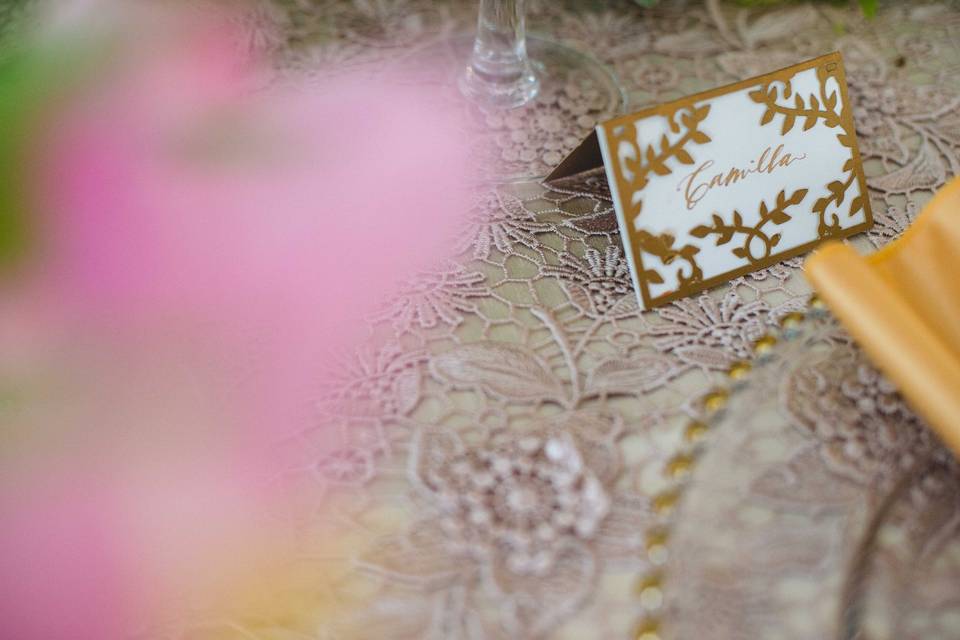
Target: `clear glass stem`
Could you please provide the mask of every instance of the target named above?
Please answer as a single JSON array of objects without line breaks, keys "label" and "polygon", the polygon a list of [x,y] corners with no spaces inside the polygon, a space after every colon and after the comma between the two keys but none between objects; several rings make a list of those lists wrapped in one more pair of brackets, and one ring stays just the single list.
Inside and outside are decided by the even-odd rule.
[{"label": "clear glass stem", "polygon": [[480,7],[477,33],[469,63],[460,83],[461,91],[470,98],[485,105],[506,108],[517,107],[530,101],[537,93],[539,82],[527,54],[525,36],[525,0],[480,0]]}]

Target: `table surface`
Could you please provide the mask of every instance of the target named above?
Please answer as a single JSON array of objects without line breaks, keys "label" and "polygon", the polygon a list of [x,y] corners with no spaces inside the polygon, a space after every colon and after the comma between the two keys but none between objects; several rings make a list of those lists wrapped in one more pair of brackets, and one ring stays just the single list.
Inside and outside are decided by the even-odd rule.
[{"label": "table surface", "polygon": [[[303,547],[303,573],[322,572],[343,616],[278,622],[198,609],[195,617],[172,622],[160,637],[196,637],[200,629],[222,629],[223,638],[628,638],[645,629],[649,638],[781,638],[860,638],[957,637],[960,617],[960,476],[953,461],[824,309],[814,309],[796,258],[657,310],[638,312],[611,205],[597,179],[550,189],[533,182],[485,188],[470,212],[458,259],[410,280],[370,323],[369,344],[331,364],[337,382],[317,399],[326,421],[338,429],[338,446],[320,450],[316,433],[304,432],[291,446],[302,453],[303,465],[290,471],[307,495],[329,502],[323,518],[298,517],[290,522]],[[929,197],[960,167],[960,12],[956,5],[885,3],[874,20],[830,3],[783,3],[767,10],[713,2],[666,2],[649,10],[627,2],[540,2],[530,2],[529,27],[590,54],[612,68],[626,88],[631,110],[735,81],[838,49],[844,56],[876,226],[851,242],[863,251],[882,246],[902,233]],[[280,74],[301,74],[331,63],[341,68],[385,64],[473,28],[475,4],[406,0],[361,0],[332,3],[283,0],[250,13],[251,45],[274,55]],[[499,160],[520,172],[543,173],[613,108],[575,80],[516,113],[482,115]],[[327,540],[357,541],[331,553]]]}]

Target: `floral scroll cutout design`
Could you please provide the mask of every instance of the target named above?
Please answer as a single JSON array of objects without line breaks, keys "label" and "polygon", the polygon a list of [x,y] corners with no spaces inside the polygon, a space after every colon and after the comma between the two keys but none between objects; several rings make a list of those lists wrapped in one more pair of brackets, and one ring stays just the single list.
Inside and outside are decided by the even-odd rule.
[{"label": "floral scroll cutout design", "polygon": [[746,259],[752,264],[760,264],[772,255],[774,248],[780,243],[781,233],[769,235],[762,228],[768,224],[783,225],[792,219],[785,209],[802,202],[808,192],[806,188],[797,190],[788,198],[783,190],[779,192],[772,209],[762,200],[759,209],[759,221],[752,226],[746,226],[739,211],[733,211],[732,223],[726,223],[719,214],[713,213],[713,225],[700,225],[691,230],[691,235],[702,238],[712,234],[717,236],[716,247],[730,242],[736,235],[743,235],[743,244],[732,249],[732,253],[738,257]]},{"label": "floral scroll cutout design", "polygon": [[[855,136],[852,109],[847,98],[843,67],[839,54],[832,54],[779,71],[642,111],[604,124],[602,132],[614,158],[610,162],[617,193],[617,205],[635,258],[637,286],[645,308],[663,305],[809,249],[827,237],[844,237],[869,228],[872,220],[860,158]],[[835,131],[844,159],[841,175],[820,190],[809,188],[786,188],[772,201],[760,201],[757,217],[734,210],[726,220],[720,211],[712,213],[712,225],[695,219],[686,234],[642,225],[645,203],[644,191],[655,178],[669,175],[685,165],[694,165],[703,161],[700,145],[709,145],[719,134],[705,123],[711,114],[711,99],[741,92],[747,104],[757,103],[764,106],[759,125],[763,127],[774,122],[782,136],[797,128],[807,132],[818,126]],[[708,264],[696,239],[715,235],[716,246],[725,245],[736,237],[742,240],[731,251],[741,261],[722,273],[709,273]],[[801,205],[818,216],[817,235],[805,238],[786,233],[786,229],[770,231],[771,226],[788,225],[798,214],[787,209]],[[639,125],[643,120],[654,117],[667,119],[660,139]],[[810,92],[793,90],[800,73],[816,75],[818,85]],[[671,274],[675,260],[682,268]],[[662,217],[658,210],[655,221]]]},{"label": "floral scroll cutout design", "polygon": [[[646,187],[651,173],[660,176],[670,175],[671,170],[666,161],[672,158],[685,165],[694,165],[694,159],[685,147],[690,143],[701,145],[711,142],[711,138],[698,127],[709,116],[710,105],[692,106],[677,109],[666,115],[671,133],[675,134],[684,133],[676,140],[671,142],[667,134],[663,134],[658,143],[648,145],[642,148],[638,144],[637,128],[634,122],[623,123],[609,128],[611,146],[618,150],[617,172],[630,183],[630,191],[639,191]],[[642,200],[623,202],[627,217],[631,220],[641,214]]]},{"label": "floral scroll cutout design", "polygon": [[[675,238],[669,234],[662,234],[658,236],[645,231],[638,231],[635,237],[635,241],[638,247],[644,251],[657,257],[666,265],[672,265],[679,257],[690,271],[686,271],[683,265],[677,268],[676,276],[681,288],[695,286],[701,283],[703,279],[703,273],[695,258],[700,249],[693,245],[684,245],[678,249],[674,247]],[[641,275],[645,282],[657,284],[662,284],[665,280],[658,270],[653,268],[644,268]]]},{"label": "floral scroll cutout design", "polygon": [[[787,105],[780,103],[780,88],[771,81],[748,94],[752,100],[766,107],[760,121],[761,127],[771,123],[776,115],[782,115],[781,134],[785,135],[801,122],[804,131],[811,129],[821,120],[827,128],[840,128],[836,136],[841,145],[850,150],[851,156],[843,165],[844,179],[831,181],[827,186],[828,193],[815,202],[812,210],[819,216],[818,233],[821,238],[838,235],[843,232],[838,213],[831,213],[828,218],[827,208],[833,203],[839,208],[845,201],[847,192],[858,176],[855,134],[851,108],[845,99],[838,110],[839,90],[830,90],[827,85],[830,78],[836,82],[838,88],[845,86],[839,65],[835,62],[826,62],[815,67],[819,86],[819,95],[803,96],[793,91],[790,80],[786,80],[783,85],[782,100],[793,102]],[[862,188],[861,193],[849,200],[848,216],[852,217],[863,209],[866,197]]]}]

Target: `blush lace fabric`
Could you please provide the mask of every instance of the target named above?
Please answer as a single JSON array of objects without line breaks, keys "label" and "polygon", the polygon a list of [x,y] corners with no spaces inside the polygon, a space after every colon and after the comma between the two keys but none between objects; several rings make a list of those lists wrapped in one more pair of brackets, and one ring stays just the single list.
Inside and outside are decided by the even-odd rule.
[{"label": "blush lace fabric", "polygon": [[[304,573],[323,572],[344,605],[337,619],[259,620],[202,608],[142,638],[236,637],[278,640],[313,638],[479,639],[632,637],[640,620],[653,620],[665,638],[826,638],[841,635],[846,608],[860,604],[856,625],[870,638],[945,637],[960,613],[957,477],[954,462],[830,318],[813,319],[733,398],[685,489],[681,509],[668,509],[693,424],[703,418],[703,394],[729,383],[729,368],[754,357],[754,342],[806,307],[811,293],[796,258],[650,312],[638,312],[610,200],[596,174],[563,186],[488,187],[477,199],[458,247],[461,257],[406,282],[369,323],[369,343],[329,362],[337,383],[317,391],[318,423],[339,433],[338,447],[320,450],[311,431],[290,442],[303,461],[290,471],[308,501],[325,504],[322,520],[307,506],[290,521],[291,535],[301,542]],[[887,3],[873,21],[846,7],[786,3],[766,11],[713,2],[667,2],[648,10],[628,2],[567,3],[530,2],[529,26],[608,63],[628,90],[631,110],[735,81],[834,50],[843,52],[876,225],[852,242],[863,250],[882,246],[902,233],[922,205],[960,166],[960,13],[955,5]],[[455,33],[472,31],[476,6],[419,0],[263,1],[246,18],[250,45],[273,56],[279,77],[309,75],[322,67],[375,69]],[[488,132],[497,158],[515,171],[542,174],[610,112],[590,87],[571,83],[508,116],[477,113],[477,126]],[[331,537],[363,541],[340,555],[316,544]],[[649,575],[660,576],[664,589],[641,588]],[[910,610],[935,613],[910,617],[895,614]]]}]

